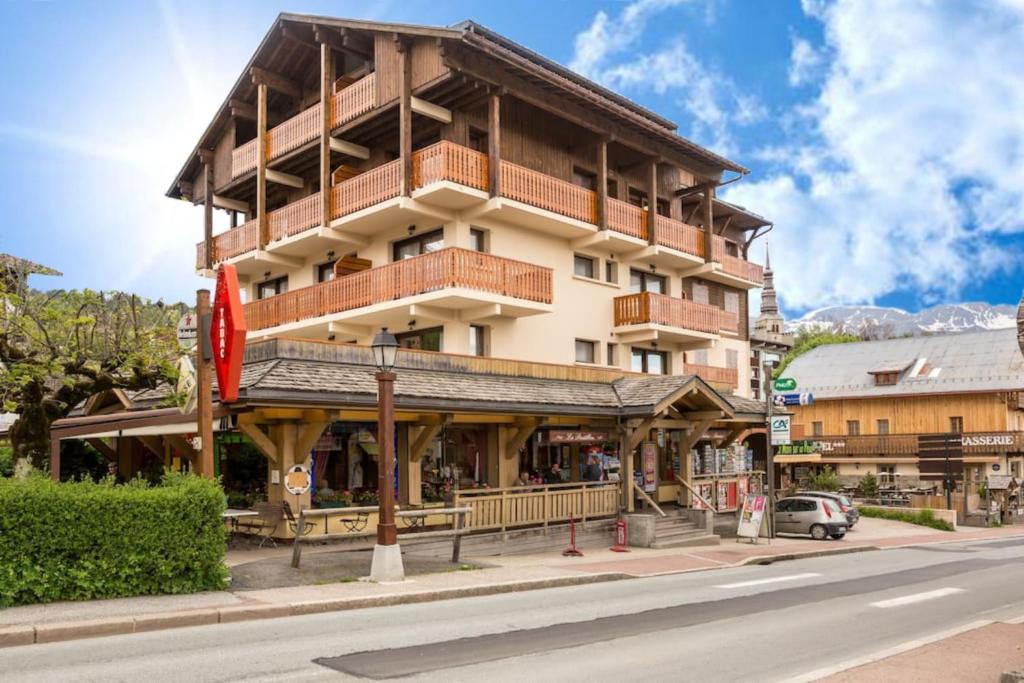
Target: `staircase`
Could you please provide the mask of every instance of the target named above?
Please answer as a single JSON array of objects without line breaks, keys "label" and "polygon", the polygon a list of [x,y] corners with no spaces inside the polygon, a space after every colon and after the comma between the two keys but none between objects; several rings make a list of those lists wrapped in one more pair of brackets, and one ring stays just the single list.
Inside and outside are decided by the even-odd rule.
[{"label": "staircase", "polygon": [[666,517],[656,516],[655,527],[655,539],[651,547],[658,549],[697,546],[718,545],[721,539],[718,535],[708,533],[703,526],[690,521],[685,511],[679,508],[664,506]]}]

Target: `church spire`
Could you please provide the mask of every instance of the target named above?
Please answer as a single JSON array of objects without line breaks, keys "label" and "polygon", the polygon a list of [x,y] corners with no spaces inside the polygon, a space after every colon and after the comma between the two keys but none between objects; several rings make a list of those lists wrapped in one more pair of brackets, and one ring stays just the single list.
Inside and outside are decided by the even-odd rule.
[{"label": "church spire", "polygon": [[774,317],[779,315],[779,311],[774,284],[774,274],[771,268],[767,239],[765,241],[765,257],[764,284],[762,292],[761,305],[760,312],[762,316],[770,316]]}]

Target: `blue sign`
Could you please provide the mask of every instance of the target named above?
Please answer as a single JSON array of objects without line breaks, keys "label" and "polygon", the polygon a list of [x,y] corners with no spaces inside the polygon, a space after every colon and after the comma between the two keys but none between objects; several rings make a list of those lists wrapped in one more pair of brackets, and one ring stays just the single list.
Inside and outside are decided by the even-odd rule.
[{"label": "blue sign", "polygon": [[776,405],[791,406],[808,406],[813,404],[813,395],[809,393],[786,393],[784,394],[775,394],[774,399]]}]

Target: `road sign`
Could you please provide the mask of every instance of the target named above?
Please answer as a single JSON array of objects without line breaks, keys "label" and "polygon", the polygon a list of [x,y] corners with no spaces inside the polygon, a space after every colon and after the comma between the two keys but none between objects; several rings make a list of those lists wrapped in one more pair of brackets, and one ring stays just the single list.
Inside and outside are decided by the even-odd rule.
[{"label": "road sign", "polygon": [[197,381],[196,372],[193,364],[188,356],[182,356],[178,362],[178,379],[176,387],[176,393],[181,396],[185,396],[185,401],[181,404],[179,408],[183,414],[190,414],[195,412],[197,403]]},{"label": "road sign", "polygon": [[775,392],[788,392],[795,391],[797,387],[797,384],[795,380],[791,378],[779,378],[774,380],[773,387]]},{"label": "road sign", "polygon": [[789,445],[791,442],[790,432],[791,422],[791,416],[785,415],[777,415],[772,417],[771,424],[771,443],[774,445]]},{"label": "road sign", "polygon": [[787,393],[785,394],[778,394],[774,395],[773,399],[775,406],[808,406],[813,404],[813,395],[809,393]]},{"label": "road sign", "polygon": [[177,338],[180,348],[184,351],[189,352],[194,349],[198,339],[197,326],[197,316],[190,312],[182,316],[177,325]]},{"label": "road sign", "polygon": [[237,273],[233,265],[222,265],[218,270],[212,316],[210,338],[217,377],[219,394],[221,402],[236,401],[238,395],[245,341],[247,331],[243,309],[240,299]]},{"label": "road sign", "polygon": [[305,494],[310,490],[312,483],[311,475],[308,469],[302,465],[294,465],[288,471],[285,476],[285,487],[288,492],[297,496]]}]

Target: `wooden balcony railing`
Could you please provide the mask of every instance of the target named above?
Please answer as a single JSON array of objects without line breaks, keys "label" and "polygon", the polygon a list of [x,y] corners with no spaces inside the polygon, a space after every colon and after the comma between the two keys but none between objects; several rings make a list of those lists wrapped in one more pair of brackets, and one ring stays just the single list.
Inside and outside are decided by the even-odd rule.
[{"label": "wooden balcony railing", "polygon": [[614,298],[614,326],[645,324],[655,324],[713,334],[719,334],[723,326],[723,311],[715,306],[655,293],[643,292]]},{"label": "wooden balcony railing", "polygon": [[296,149],[320,136],[322,127],[320,104],[317,104],[308,108],[268,131],[267,140],[267,150],[268,160],[277,158]]},{"label": "wooden balcony railing", "polygon": [[724,272],[750,282],[763,285],[763,266],[726,253],[725,239],[720,236],[713,236],[713,247],[712,260],[721,263]]},{"label": "wooden balcony railing", "polygon": [[617,199],[607,198],[607,218],[608,228],[624,234],[643,239],[648,239],[647,218],[647,212],[642,208]]},{"label": "wooden balcony railing", "polygon": [[413,153],[413,183],[415,187],[422,187],[434,182],[449,181],[484,191],[489,189],[488,171],[489,167],[487,155],[448,141],[441,141]]},{"label": "wooden balcony railing", "polygon": [[735,368],[728,368],[688,363],[684,363],[682,374],[688,375],[694,374],[707,382],[725,384],[734,387],[738,387],[738,370]]},{"label": "wooden balcony railing", "polygon": [[552,295],[551,269],[484,253],[451,247],[442,250],[356,273],[333,280],[246,304],[245,315],[249,329],[263,329],[295,321],[309,319],[448,288],[459,287],[542,303],[550,303]]},{"label": "wooden balcony railing", "polygon": [[737,313],[735,313],[720,309],[720,330],[735,333],[739,333],[739,317]]},{"label": "wooden balcony railing", "polygon": [[232,150],[232,178],[238,177],[256,169],[257,165],[257,140],[253,139]]},{"label": "wooden balcony railing", "polygon": [[[216,263],[257,249],[259,242],[259,228],[257,220],[250,220],[240,226],[214,236],[213,241],[213,262]],[[196,268],[203,268],[205,264],[205,241],[197,244],[197,257]]]},{"label": "wooden balcony railing", "polygon": [[547,175],[506,161],[501,161],[501,192],[502,196],[588,223],[596,223],[597,196],[595,192]]},{"label": "wooden balcony railing", "polygon": [[657,244],[689,254],[703,258],[705,250],[704,245],[704,231],[677,220],[658,215],[655,220]]},{"label": "wooden balcony railing", "polygon": [[394,160],[335,185],[331,190],[332,196],[331,215],[332,219],[353,213],[398,196],[401,192],[401,160]]},{"label": "wooden balcony railing", "polygon": [[453,507],[470,507],[473,511],[466,516],[466,527],[470,529],[502,529],[566,521],[571,518],[582,522],[591,518],[614,516],[619,512],[621,491],[617,484],[605,482],[581,482],[570,484],[539,485],[509,488],[460,490],[454,492]]},{"label": "wooden balcony railing", "polygon": [[352,120],[364,113],[373,109],[376,105],[376,78],[375,73],[371,73],[344,89],[332,98],[331,107],[332,117],[331,122],[333,128]]},{"label": "wooden balcony railing", "polygon": [[295,235],[316,226],[321,224],[321,193],[318,192],[273,211],[268,214],[269,234],[270,240],[274,241]]}]

